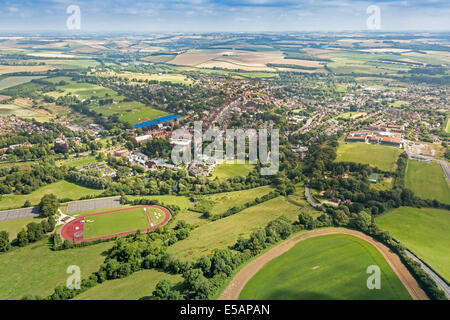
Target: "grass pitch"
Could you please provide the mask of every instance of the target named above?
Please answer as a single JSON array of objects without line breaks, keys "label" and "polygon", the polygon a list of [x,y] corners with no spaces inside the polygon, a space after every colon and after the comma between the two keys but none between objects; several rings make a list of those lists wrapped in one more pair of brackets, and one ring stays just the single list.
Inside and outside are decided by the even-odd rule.
[{"label": "grass pitch", "polygon": [[408,161],[408,166],[406,174],[406,188],[411,189],[419,198],[437,200],[444,203],[450,203],[450,188],[439,163],[433,161],[429,163],[414,161]]},{"label": "grass pitch", "polygon": [[[372,245],[361,239],[347,235],[328,235],[301,241],[290,250],[267,264],[250,280],[240,295],[240,299],[275,299],[298,300],[309,299],[318,300],[325,299],[352,300],[356,299],[371,300],[390,299],[388,300],[410,299],[409,294],[382,256]],[[366,272],[367,266],[376,265],[381,268],[381,290],[369,290],[366,283],[369,276]]]},{"label": "grass pitch", "polygon": [[224,179],[231,178],[239,176],[246,176],[253,170],[254,166],[255,165],[247,164],[236,164],[238,163],[233,164],[233,163],[229,164],[223,163],[225,164],[220,164],[216,166],[216,167],[212,173],[212,178],[215,179],[216,177],[220,179]]},{"label": "grass pitch", "polygon": [[[119,233],[140,230],[155,226],[164,220],[165,215],[161,210],[154,208],[146,208],[145,212],[143,208],[131,208],[128,210],[92,216],[85,217],[84,230],[84,239],[88,239],[103,236],[111,235]],[[147,211],[150,221],[150,226],[146,214]]]},{"label": "grass pitch", "polygon": [[353,162],[367,164],[373,167],[376,167],[384,171],[394,171],[398,157],[401,154],[402,150],[396,147],[383,145],[376,145],[357,142],[340,142],[337,151],[337,157],[335,161],[340,162]]},{"label": "grass pitch", "polygon": [[450,281],[450,252],[448,246],[450,242],[450,212],[445,210],[426,208],[422,209],[406,207],[401,207],[377,217],[376,222],[382,230],[386,230],[390,232],[392,236],[398,240],[411,250],[445,278]]}]

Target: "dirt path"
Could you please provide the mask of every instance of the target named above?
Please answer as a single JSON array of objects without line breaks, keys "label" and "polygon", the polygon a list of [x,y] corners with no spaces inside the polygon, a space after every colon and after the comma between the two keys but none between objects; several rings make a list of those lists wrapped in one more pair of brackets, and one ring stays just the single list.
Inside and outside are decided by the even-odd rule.
[{"label": "dirt path", "polygon": [[370,243],[379,251],[393,270],[414,300],[428,300],[426,293],[421,289],[416,281],[400,260],[400,258],[388,248],[379,242],[364,234],[356,231],[340,228],[328,228],[326,229],[320,229],[311,231],[297,235],[287,240],[266,252],[242,268],[234,277],[220,296],[218,300],[237,300],[241,292],[249,280],[265,265],[270,261],[293,248],[298,243],[306,239],[319,236],[335,234],[345,234],[357,237]]}]

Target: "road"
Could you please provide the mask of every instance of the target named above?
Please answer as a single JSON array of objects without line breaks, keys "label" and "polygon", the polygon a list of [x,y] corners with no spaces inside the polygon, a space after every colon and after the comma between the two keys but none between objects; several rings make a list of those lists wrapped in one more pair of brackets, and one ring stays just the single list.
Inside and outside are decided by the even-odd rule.
[{"label": "road", "polygon": [[450,182],[450,166],[447,161],[441,160],[437,160],[440,164],[448,181]]},{"label": "road", "polygon": [[305,187],[305,195],[307,200],[310,205],[316,208],[316,207],[320,207],[321,205],[321,203],[319,204],[316,203],[312,200],[309,187]]},{"label": "road", "polygon": [[419,259],[413,254],[407,250],[405,250],[406,253],[408,257],[409,257],[420,264],[423,270],[437,283],[440,288],[444,291],[448,298],[450,298],[450,288],[445,281]]}]

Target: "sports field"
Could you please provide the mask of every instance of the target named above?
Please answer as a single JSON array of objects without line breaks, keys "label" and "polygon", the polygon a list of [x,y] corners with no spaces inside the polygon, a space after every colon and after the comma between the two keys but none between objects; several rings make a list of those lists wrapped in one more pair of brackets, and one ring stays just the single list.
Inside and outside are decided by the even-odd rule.
[{"label": "sports field", "polygon": [[[357,299],[366,300],[403,300],[410,299],[408,292],[380,253],[369,243],[353,236],[345,235],[328,235],[307,239],[295,245],[292,249],[266,264],[247,284],[241,293],[239,298],[244,300],[269,299],[303,300],[308,299],[319,300],[324,299],[353,300]],[[366,273],[367,267],[375,265],[381,269],[381,290],[368,290],[367,285],[367,280],[370,275]]]},{"label": "sports field", "polygon": [[369,144],[358,142],[340,142],[337,151],[337,157],[335,161],[340,162],[353,162],[367,164],[371,166],[376,167],[384,171],[394,171],[398,157],[401,154],[402,150],[396,147],[390,146]]},{"label": "sports field", "polygon": [[338,119],[355,119],[363,116],[367,114],[366,112],[345,112],[347,113],[343,113],[337,116]]},{"label": "sports field", "polygon": [[144,232],[151,231],[168,222],[170,215],[167,209],[157,206],[141,206],[137,207],[129,207],[102,212],[88,214],[78,218],[66,224],[62,229],[61,234],[64,239],[71,240],[75,239],[76,242],[87,241],[92,241],[98,239],[103,239],[130,234],[140,230]]},{"label": "sports field", "polygon": [[255,166],[247,163],[245,164],[237,164],[230,163],[232,164],[227,164],[223,163],[225,164],[220,164],[216,166],[216,167],[212,173],[212,179],[216,178],[223,179],[231,178],[239,176],[247,176],[253,169],[254,167]]},{"label": "sports field", "polygon": [[419,198],[437,200],[444,203],[450,203],[450,188],[440,164],[434,161],[429,163],[414,161],[408,161],[405,184],[406,188],[411,189]]},{"label": "sports field", "polygon": [[383,230],[389,231],[391,235],[402,243],[413,252],[449,281],[450,279],[450,253],[449,249],[450,239],[450,212],[445,210],[426,208],[422,209],[406,207],[402,207],[376,217],[376,224]]}]

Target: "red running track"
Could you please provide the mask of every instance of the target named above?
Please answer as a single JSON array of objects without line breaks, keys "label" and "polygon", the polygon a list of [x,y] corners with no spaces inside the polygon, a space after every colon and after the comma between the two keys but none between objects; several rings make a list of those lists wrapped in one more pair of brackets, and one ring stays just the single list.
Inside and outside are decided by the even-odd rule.
[{"label": "red running track", "polygon": [[87,217],[92,216],[112,213],[131,210],[139,208],[155,208],[161,210],[165,215],[164,220],[158,224],[150,228],[150,222],[147,212],[146,215],[149,224],[149,228],[141,230],[143,232],[149,232],[154,230],[166,224],[169,220],[171,216],[169,210],[163,207],[154,205],[147,205],[145,206],[138,206],[96,213],[88,214],[77,218],[64,225],[61,231],[61,235],[64,240],[68,240],[73,243],[88,242],[97,240],[101,239],[105,239],[133,234],[138,230],[119,233],[108,235],[92,238],[84,239],[84,223],[81,222]]}]

